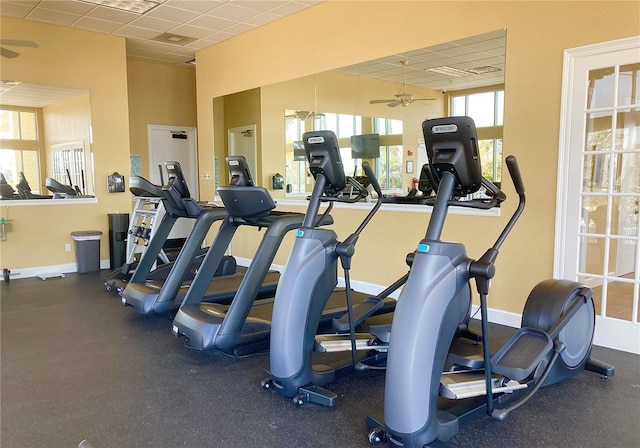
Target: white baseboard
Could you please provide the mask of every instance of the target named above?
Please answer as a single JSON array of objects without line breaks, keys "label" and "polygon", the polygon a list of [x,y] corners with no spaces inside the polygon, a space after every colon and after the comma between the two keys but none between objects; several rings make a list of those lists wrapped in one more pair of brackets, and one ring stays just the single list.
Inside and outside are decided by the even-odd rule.
[{"label": "white baseboard", "polygon": [[[76,263],[68,263],[64,264],[34,267],[14,269],[9,268],[10,270],[10,279],[18,279],[35,277],[39,275],[64,274],[77,272],[77,267]],[[110,259],[100,260],[100,269],[110,269]],[[0,275],[0,281],[4,281],[3,277]]]}]

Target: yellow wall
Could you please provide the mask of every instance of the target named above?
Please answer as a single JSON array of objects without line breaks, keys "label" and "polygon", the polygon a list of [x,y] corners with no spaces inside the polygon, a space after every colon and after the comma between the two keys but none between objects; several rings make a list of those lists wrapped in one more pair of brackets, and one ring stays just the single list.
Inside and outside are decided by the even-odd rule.
[{"label": "yellow wall", "polygon": [[131,209],[130,194],[107,194],[106,179],[112,172],[129,173],[129,142],[125,38],[12,18],[4,17],[0,19],[2,38],[32,40],[38,43],[38,48],[21,50],[21,55],[14,59],[3,58],[0,73],[3,79],[86,89],[90,91],[94,163],[97,204],[75,205],[46,205],[8,206],[2,203],[2,215],[13,220],[13,231],[2,244],[2,266],[15,271],[22,268],[74,263],[74,252],[65,252],[65,244],[73,242],[69,233],[79,230],[100,230],[104,232],[101,244],[101,258],[108,258],[108,213],[127,212]]},{"label": "yellow wall", "polygon": [[129,97],[130,144],[131,154],[140,154],[142,176],[149,179],[148,134],[147,125],[154,125],[196,127],[196,101],[195,70],[188,67],[183,68],[168,65],[129,60],[127,60],[127,77]]},{"label": "yellow wall", "polygon": [[130,213],[132,206],[130,193],[107,193],[106,177],[116,171],[128,178],[130,170],[129,152],[141,154],[143,175],[148,175],[147,138],[147,124],[196,127],[195,88],[195,73],[193,69],[126,60],[125,38],[25,20],[1,17],[1,38],[35,40],[40,47],[33,49],[25,49],[19,58],[11,59],[3,58],[0,70],[1,79],[20,80],[26,82],[89,89],[93,142],[95,181],[97,204],[75,205],[46,205],[9,206],[2,204],[2,216],[13,220],[13,231],[0,245],[1,266],[16,272],[21,268],[62,265],[75,262],[74,252],[65,252],[65,243],[73,243],[69,233],[78,230],[102,230],[101,259],[108,259],[108,213]]},{"label": "yellow wall", "polygon": [[[535,283],[552,275],[554,242],[555,203],[563,50],[640,34],[640,9],[637,2],[529,2],[329,1],[197,52],[199,159],[201,165],[213,165],[213,98],[232,93],[314,74],[412,49],[430,46],[504,28],[507,32],[504,133],[504,152],[517,155],[528,189],[528,205],[522,218],[502,250],[490,300],[491,307],[520,313],[527,294]],[[352,273],[353,278],[377,284],[387,284],[405,271],[404,259],[424,234],[428,215],[414,213],[380,212],[363,234],[358,245]],[[451,216],[444,238],[464,240],[471,256],[478,257],[493,241],[515,207],[513,187],[506,181],[502,183],[510,200],[503,206],[502,217]],[[362,212],[337,209],[334,214],[338,234],[343,238],[354,229]],[[234,243],[234,252],[247,257],[252,243],[247,232],[246,250]],[[200,183],[200,191],[211,191],[213,180]],[[287,257],[279,255],[275,262],[283,264]]]}]

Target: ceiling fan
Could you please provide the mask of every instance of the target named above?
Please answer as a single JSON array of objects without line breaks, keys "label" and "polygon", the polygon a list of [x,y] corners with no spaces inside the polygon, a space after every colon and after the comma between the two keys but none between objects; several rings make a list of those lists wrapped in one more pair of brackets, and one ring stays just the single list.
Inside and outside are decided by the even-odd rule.
[{"label": "ceiling fan", "polygon": [[368,101],[371,104],[382,104],[387,103],[387,107],[396,107],[400,105],[407,106],[415,101],[425,101],[434,100],[437,98],[416,98],[416,95],[412,93],[408,90],[406,79],[406,68],[408,64],[409,60],[404,60],[400,61],[403,67],[403,83],[399,91],[393,99],[376,99]]},{"label": "ceiling fan", "polygon": [[16,46],[23,47],[36,48],[39,46],[36,42],[28,40],[2,39],[0,39],[0,56],[8,58],[16,58],[21,54],[17,52],[4,47],[6,46]]},{"label": "ceiling fan", "polygon": [[304,120],[311,118],[320,117],[324,117],[324,113],[317,113],[312,111],[300,110],[296,110],[294,111],[290,111],[286,116],[285,114],[285,118],[294,118]]}]

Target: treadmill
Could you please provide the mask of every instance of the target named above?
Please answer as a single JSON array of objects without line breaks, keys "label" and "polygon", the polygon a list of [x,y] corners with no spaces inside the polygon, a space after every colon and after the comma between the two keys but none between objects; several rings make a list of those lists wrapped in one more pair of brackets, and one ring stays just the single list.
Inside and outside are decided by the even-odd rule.
[{"label": "treadmill", "polygon": [[[121,294],[121,304],[133,306],[135,310],[143,314],[167,311],[171,309],[170,305],[183,283],[194,277],[189,273],[198,268],[203,259],[201,255],[203,243],[210,226],[213,222],[223,219],[227,216],[225,208],[213,205],[204,205],[192,199],[180,165],[176,160],[164,163],[168,176],[168,182],[157,191],[152,188],[153,184],[137,179],[131,178],[135,193],[160,193],[164,214],[148,243],[133,273]],[[179,218],[197,219],[206,217],[210,223],[206,230],[194,226],[173,264],[160,266],[160,275],[154,270],[154,266],[161,255],[171,232]],[[221,265],[223,269],[222,276],[235,275],[235,262],[227,264],[228,269]],[[160,299],[161,305],[155,305]],[[169,294],[173,294],[168,300]]]},{"label": "treadmill", "polygon": [[[129,189],[136,200],[126,238],[126,256],[125,263],[105,277],[104,282],[107,290],[121,296],[146,249],[149,242],[155,235],[158,223],[165,214],[162,198],[163,194],[161,186],[156,185],[141,176],[130,176],[129,181]],[[165,241],[156,260],[156,266],[148,275],[147,280],[165,281],[186,238],[170,238]],[[218,275],[225,275],[235,272],[235,258],[228,256],[220,266]],[[201,249],[198,253],[193,265],[189,272],[195,271],[206,253],[206,249]],[[186,278],[190,280],[195,276],[195,272]]]},{"label": "treadmill", "polygon": [[[186,294],[197,277],[201,273],[198,288],[202,295],[202,300],[229,304],[232,300],[244,277],[244,269],[231,269],[225,270],[226,259],[231,257],[225,256],[232,235],[218,236],[198,266],[196,276],[191,276],[194,261],[206,236],[215,222],[227,220],[228,214],[224,207],[202,207],[189,197],[185,179],[177,162],[167,162],[165,166],[169,175],[169,183],[162,188],[166,214],[158,228],[156,235],[147,248],[136,270],[123,292],[121,298],[121,304],[133,307],[135,311],[142,314],[171,313],[178,309]],[[177,216],[195,218],[195,224],[165,281],[153,280],[149,278],[149,269],[162,243],[167,236],[176,220]],[[257,288],[256,298],[274,298],[279,275],[277,271],[269,271]],[[231,188],[243,188],[254,185],[249,172],[238,174],[238,170],[229,169],[232,174]],[[223,236],[229,236],[228,240],[222,241]]]},{"label": "treadmill", "polygon": [[[300,229],[305,221],[305,213],[280,213],[271,211],[275,206],[271,197],[265,189],[257,187],[225,187],[218,190],[229,215],[221,227],[218,237],[210,250],[217,246],[220,237],[219,253],[227,244],[238,226],[247,225],[266,228],[265,234],[240,286],[229,306],[217,303],[203,302],[203,291],[208,280],[207,273],[201,270],[192,283],[173,321],[172,330],[175,336],[186,336],[186,347],[201,350],[217,350],[236,356],[244,355],[268,348],[274,299],[255,301],[257,289],[263,280],[284,236],[291,230]],[[331,330],[332,325],[344,325],[343,320],[347,312],[347,304],[344,290],[336,290],[329,299],[320,318],[321,328]],[[364,314],[380,314],[392,311],[395,306],[395,300],[386,298],[393,290],[387,289],[385,294],[374,297],[353,291],[352,297],[355,308],[365,309]],[[315,226],[332,224],[333,220],[329,214],[332,203],[321,216],[314,215],[309,218]],[[369,194],[360,184],[360,196],[348,202],[355,202]]]}]

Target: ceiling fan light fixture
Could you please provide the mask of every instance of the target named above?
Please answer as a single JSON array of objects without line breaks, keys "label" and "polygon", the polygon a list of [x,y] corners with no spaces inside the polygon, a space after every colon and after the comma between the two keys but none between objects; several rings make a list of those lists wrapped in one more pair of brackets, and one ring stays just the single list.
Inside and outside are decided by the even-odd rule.
[{"label": "ceiling fan light fixture", "polygon": [[142,15],[156,7],[167,0],[90,0],[80,0],[80,1],[97,5],[134,13]]},{"label": "ceiling fan light fixture", "polygon": [[7,92],[17,86],[21,84],[21,83],[22,82],[18,81],[0,80],[0,94],[3,94]]}]

